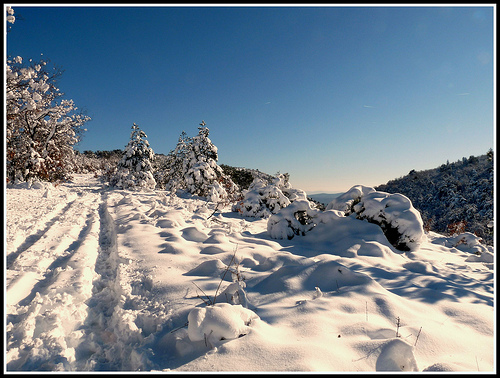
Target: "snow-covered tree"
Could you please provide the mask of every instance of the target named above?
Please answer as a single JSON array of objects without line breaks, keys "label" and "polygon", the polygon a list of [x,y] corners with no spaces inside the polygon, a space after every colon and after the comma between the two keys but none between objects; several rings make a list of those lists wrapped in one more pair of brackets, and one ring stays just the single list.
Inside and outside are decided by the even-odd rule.
[{"label": "snow-covered tree", "polygon": [[154,175],[158,186],[167,190],[174,192],[179,189],[182,189],[186,187],[184,177],[184,161],[188,156],[192,138],[191,138],[183,131],[180,136],[177,143],[176,148],[169,153],[164,160],[155,171]]},{"label": "snow-covered tree", "polygon": [[[8,24],[14,24],[16,19],[16,18],[14,15],[14,11],[11,6],[6,6],[6,20]],[[7,25],[7,32],[10,31],[11,25]]]},{"label": "snow-covered tree", "polygon": [[183,132],[180,137],[175,150],[169,154],[166,165],[163,169],[163,173],[157,172],[156,175],[161,177],[166,189],[174,191],[178,189],[184,189],[190,193],[201,197],[205,197],[208,201],[217,202],[232,201],[239,192],[238,187],[217,163],[218,159],[218,149],[212,142],[208,136],[209,131],[204,121],[200,125],[198,135],[194,137],[190,138]]},{"label": "snow-covered tree", "polygon": [[146,134],[134,123],[132,129],[130,140],[125,149],[122,159],[119,161],[116,172],[110,181],[110,185],[120,188],[131,190],[138,190],[147,189],[152,190],[156,187],[156,182],[153,176],[152,169],[153,171],[152,163],[154,159],[154,151],[149,145]]},{"label": "snow-covered tree", "polygon": [[59,181],[69,179],[72,172],[73,147],[79,140],[83,130],[81,126],[91,118],[76,112],[77,108],[72,100],[59,99],[63,95],[56,86],[56,79],[63,73],[55,67],[52,71],[47,68],[47,62],[43,61],[36,63],[30,60],[28,65],[24,65],[20,56],[7,60],[6,71],[6,112],[7,116],[6,139],[6,172],[8,181],[30,181],[34,180]]}]

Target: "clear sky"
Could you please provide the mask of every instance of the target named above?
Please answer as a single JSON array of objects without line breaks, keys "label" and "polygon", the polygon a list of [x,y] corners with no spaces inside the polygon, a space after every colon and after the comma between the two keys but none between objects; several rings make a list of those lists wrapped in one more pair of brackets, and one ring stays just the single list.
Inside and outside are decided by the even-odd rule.
[{"label": "clear sky", "polygon": [[58,87],[92,118],[77,149],[81,151],[123,149],[127,144],[134,121],[145,131],[153,151],[166,154],[174,148],[182,131],[194,137],[203,119],[210,130],[210,138],[219,150],[219,163],[258,169],[267,173],[288,172],[293,186],[308,191],[342,192],[357,184],[375,186],[405,175],[411,170],[428,169],[472,155],[481,155],[494,148],[495,96],[494,6],[438,6],[434,7],[384,6],[167,6],[27,6],[12,4],[17,19],[7,37],[7,55],[49,60],[65,70]]}]

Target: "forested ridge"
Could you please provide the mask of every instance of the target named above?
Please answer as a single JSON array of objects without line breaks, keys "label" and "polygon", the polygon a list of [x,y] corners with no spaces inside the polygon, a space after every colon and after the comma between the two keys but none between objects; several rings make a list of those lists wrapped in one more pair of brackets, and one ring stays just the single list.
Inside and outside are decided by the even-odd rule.
[{"label": "forested ridge", "polygon": [[493,210],[494,194],[494,160],[493,151],[489,150],[485,155],[465,157],[453,163],[447,162],[434,169],[418,171],[412,170],[406,176],[392,180],[382,185],[375,187],[376,190],[391,193],[402,193],[412,201],[414,207],[420,211],[426,229],[440,233],[451,234],[463,232],[471,232],[479,236],[488,244],[493,244],[493,224],[494,214]]}]

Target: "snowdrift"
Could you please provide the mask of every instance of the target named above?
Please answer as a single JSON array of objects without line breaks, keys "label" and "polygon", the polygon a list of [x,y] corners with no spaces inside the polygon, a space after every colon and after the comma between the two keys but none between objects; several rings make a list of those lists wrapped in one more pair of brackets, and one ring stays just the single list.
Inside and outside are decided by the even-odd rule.
[{"label": "snowdrift", "polygon": [[[298,198],[269,218],[246,217],[228,207],[214,212],[215,205],[193,195],[176,196],[167,191],[142,192],[104,189],[91,175],[80,175],[72,182],[55,187],[45,184],[35,187],[8,187],[6,203],[6,371],[121,371],[348,372],[403,371],[495,372],[494,281],[494,249],[481,244],[471,233],[450,237],[426,232],[411,249],[399,250],[389,241],[377,218],[383,209],[385,220],[414,236],[419,234],[418,221],[402,197],[381,196],[360,186],[358,197],[348,196],[324,212],[309,207]],[[293,237],[274,238],[269,231],[269,220],[292,220]]]}]

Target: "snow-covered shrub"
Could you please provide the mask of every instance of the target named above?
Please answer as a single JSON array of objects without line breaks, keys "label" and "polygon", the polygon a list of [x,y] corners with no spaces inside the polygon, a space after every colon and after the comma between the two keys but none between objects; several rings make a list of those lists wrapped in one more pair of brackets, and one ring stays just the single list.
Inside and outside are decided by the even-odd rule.
[{"label": "snow-covered shrub", "polygon": [[346,217],[354,213],[357,219],[366,220],[380,226],[389,242],[398,250],[408,251],[417,249],[424,239],[424,233],[423,222],[420,214],[412,205],[411,201],[405,196],[401,194],[393,194],[377,191],[373,188],[360,185],[356,185],[342,195],[336,198],[327,205],[326,209],[333,209],[343,211]]},{"label": "snow-covered shrub", "polygon": [[474,234],[469,232],[465,232],[455,236],[448,239],[448,246],[456,248],[462,251],[471,253],[474,255],[470,257],[465,261],[480,261],[484,262],[493,263],[493,254],[489,252],[487,247],[482,243],[482,239]]},{"label": "snow-covered shrub", "polygon": [[312,208],[310,202],[306,200],[297,200],[270,217],[267,224],[267,229],[268,233],[272,238],[279,239],[291,239],[296,235],[304,235],[315,226],[314,219],[320,211]]},{"label": "snow-covered shrub", "polygon": [[152,172],[152,162],[154,158],[154,154],[153,149],[149,147],[149,142],[146,140],[147,136],[134,122],[132,129],[130,140],[126,147],[122,158],[119,162],[115,174],[111,177],[110,184],[116,187],[131,190],[154,189],[156,185]]},{"label": "snow-covered shrub", "polygon": [[339,210],[345,212],[345,215],[350,215],[353,211],[353,206],[359,202],[363,196],[376,190],[374,188],[361,185],[356,185],[343,194],[339,196],[334,199],[327,205],[326,210]]},{"label": "snow-covered shrub", "polygon": [[289,182],[289,174],[278,174],[269,182],[260,178],[256,178],[245,193],[243,200],[233,206],[233,211],[240,212],[243,216],[252,217],[260,217],[264,218],[276,213],[282,209],[288,206],[293,202],[299,200],[307,201],[306,193],[299,189],[294,189]]},{"label": "snow-covered shrub", "polygon": [[345,216],[342,212],[337,210],[328,210],[322,211],[311,206],[309,200],[297,200],[270,217],[267,224],[267,230],[269,235],[275,239],[291,239],[296,235],[301,235],[303,236],[319,224],[328,223],[335,219]]},{"label": "snow-covered shrub", "polygon": [[244,336],[249,332],[252,321],[259,319],[258,315],[252,311],[240,305],[233,305],[226,303],[219,303],[203,308],[196,308],[190,311],[188,315],[188,336],[191,341],[204,341],[212,347],[219,345],[221,341],[235,339]]},{"label": "snow-covered shrub", "polygon": [[291,239],[296,235],[304,235],[313,229],[317,224],[328,223],[334,218],[353,215],[358,219],[367,221],[379,225],[387,239],[395,248],[404,251],[417,250],[425,237],[422,220],[419,212],[414,208],[408,198],[400,194],[392,194],[376,191],[372,188],[359,185],[353,187],[349,191],[331,201],[324,212],[311,207],[310,203],[306,200],[297,200],[270,217],[267,226],[267,231],[272,238],[281,239]]},{"label": "snow-covered shrub", "polygon": [[401,194],[391,194],[383,192],[376,191],[363,195],[360,199],[358,203],[352,207],[358,219],[366,220],[372,223],[379,225],[390,243],[398,250],[407,251],[412,251],[418,249],[425,237],[423,226],[423,222],[419,212],[413,207],[411,201],[405,196]]}]

